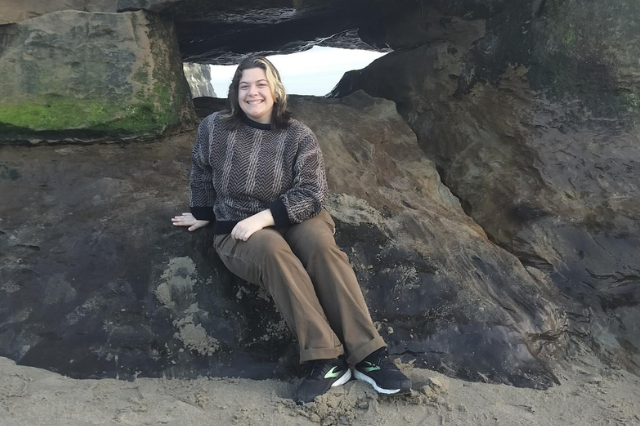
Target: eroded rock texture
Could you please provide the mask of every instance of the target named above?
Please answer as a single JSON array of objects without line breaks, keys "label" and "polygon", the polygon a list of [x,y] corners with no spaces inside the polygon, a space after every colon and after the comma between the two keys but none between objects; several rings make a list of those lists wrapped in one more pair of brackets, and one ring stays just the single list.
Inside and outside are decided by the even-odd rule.
[{"label": "eroded rock texture", "polygon": [[[143,10],[163,16],[176,24],[181,54],[185,62],[220,64],[236,64],[242,56],[251,53],[271,54],[280,53],[291,53],[306,50],[316,45],[349,48],[373,49],[371,44],[379,40],[378,31],[383,22],[382,18],[388,11],[381,5],[385,2],[366,0],[249,0],[239,1],[215,0],[55,0],[44,2],[36,0],[21,1],[9,0],[0,5],[0,24],[14,23],[56,11],[70,10],[92,12],[123,12]],[[387,45],[381,44],[378,49],[387,49]]]},{"label": "eroded rock texture", "polygon": [[[234,374],[253,377],[270,376],[279,357],[296,361],[295,343],[265,295],[227,273],[212,250],[209,230],[193,233],[171,227],[169,217],[186,209],[190,151],[194,134],[187,134],[157,143],[125,146],[2,147],[0,194],[21,193],[0,206],[2,256],[0,314],[0,353],[24,364],[40,366],[78,377],[130,377],[138,372],[147,375],[193,376],[199,374]],[[337,242],[348,254],[359,278],[372,313],[393,352],[427,366],[464,377],[536,387],[546,387],[555,379],[540,361],[552,352],[555,339],[565,330],[562,301],[552,283],[537,270],[523,266],[517,258],[491,243],[480,227],[463,212],[458,201],[441,182],[434,165],[419,148],[415,136],[390,103],[359,92],[342,99],[294,98],[293,112],[317,132],[325,157],[332,196],[328,208],[338,223]]]},{"label": "eroded rock texture", "polygon": [[213,86],[211,82],[211,73],[210,66],[206,64],[201,64],[185,63],[183,66],[185,77],[189,85],[191,92],[192,98],[201,97],[217,97]]},{"label": "eroded rock texture", "polygon": [[[437,36],[432,24],[422,28],[390,19],[387,34],[391,43],[405,46],[362,70],[349,73],[338,85],[336,95],[363,89],[372,95],[395,100],[399,111],[417,134],[421,147],[437,164],[447,186],[460,198],[463,206],[495,242],[517,256],[526,265],[548,274],[566,297],[579,303],[585,311],[571,313],[576,333],[583,336],[606,357],[636,372],[640,371],[640,272],[640,150],[638,92],[640,73],[636,58],[640,55],[638,23],[640,7],[630,2],[520,1],[500,4],[473,13],[461,14],[464,1],[445,5],[434,1],[432,12],[439,22],[441,36]],[[402,11],[401,16],[420,16],[421,10]],[[486,24],[486,34],[477,33]]]},{"label": "eroded rock texture", "polygon": [[[427,366],[466,378],[544,388],[555,379],[544,365],[572,347],[566,341],[587,342],[606,358],[637,373],[640,368],[639,140],[640,6],[629,1],[491,0],[370,1],[254,0],[240,2],[193,0],[119,0],[113,11],[114,2],[61,0],[40,4],[32,2],[3,2],[0,51],[0,137],[6,139],[83,141],[113,134],[107,141],[142,139],[174,124],[189,125],[192,111],[178,56],[203,63],[230,63],[246,53],[293,52],[318,44],[396,49],[364,70],[348,73],[334,92],[340,100],[293,99],[294,112],[317,132],[325,153],[333,196],[328,207],[338,222],[338,242],[351,258],[375,318],[393,353]],[[295,365],[295,344],[265,295],[229,275],[211,251],[208,230],[193,234],[171,228],[169,218],[187,206],[186,183],[193,133],[143,145],[0,147],[0,169],[0,355],[78,377],[191,376],[210,373],[262,377],[272,375],[279,358]],[[221,100],[197,98],[197,111],[203,115],[220,106]],[[360,89],[396,104],[366,96]]]},{"label": "eroded rock texture", "polygon": [[117,2],[112,0],[49,0],[45,1],[39,0],[3,0],[0,4],[0,25],[16,23],[52,12],[67,10],[72,10],[88,12],[116,12],[118,8]]},{"label": "eroded rock texture", "polygon": [[235,64],[242,56],[250,53],[271,54],[303,51],[317,45],[353,48],[373,48],[361,40],[358,29],[378,25],[384,10],[369,0],[332,0],[328,1],[304,0],[252,0],[240,2],[199,0],[160,1],[154,0],[120,0],[117,5],[121,11],[123,7],[130,9],[144,8],[158,12],[174,20],[177,29],[182,56],[185,61],[215,64]]},{"label": "eroded rock texture", "polygon": [[141,139],[157,136],[170,128],[189,127],[193,125],[193,108],[188,86],[185,81],[172,22],[144,11],[124,13],[90,13],[74,11],[61,11],[47,14],[14,24],[0,27],[0,103],[0,142],[82,141],[109,138],[119,138],[124,140]]}]

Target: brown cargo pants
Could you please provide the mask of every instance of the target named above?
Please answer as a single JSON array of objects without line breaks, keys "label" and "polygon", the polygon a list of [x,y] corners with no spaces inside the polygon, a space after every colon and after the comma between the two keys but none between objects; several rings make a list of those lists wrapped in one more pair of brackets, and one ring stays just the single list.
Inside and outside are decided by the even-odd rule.
[{"label": "brown cargo pants", "polygon": [[266,228],[256,232],[246,241],[235,240],[228,234],[214,236],[214,246],[221,259],[231,272],[245,280],[261,286],[271,294],[278,309],[300,344],[300,363],[312,360],[335,358],[347,352],[349,364],[356,364],[377,349],[386,346],[372,322],[365,301],[353,270],[346,254],[337,247],[333,236],[335,225],[329,214],[324,209],[316,217],[291,226],[280,228]]}]

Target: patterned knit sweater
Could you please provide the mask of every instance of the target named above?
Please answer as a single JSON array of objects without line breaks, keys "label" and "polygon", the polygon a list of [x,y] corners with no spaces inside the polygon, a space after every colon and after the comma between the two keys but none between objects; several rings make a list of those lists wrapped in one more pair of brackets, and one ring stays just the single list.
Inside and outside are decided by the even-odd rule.
[{"label": "patterned knit sweater", "polygon": [[316,137],[308,127],[293,118],[288,129],[271,130],[270,126],[255,122],[245,117],[236,129],[231,129],[220,113],[214,113],[203,120],[199,126],[197,139],[192,154],[192,168],[190,180],[190,209],[196,219],[214,221],[214,234],[228,234],[238,222],[266,209],[270,209],[277,227],[299,223],[316,215],[320,212],[327,195],[327,184],[323,158]]}]

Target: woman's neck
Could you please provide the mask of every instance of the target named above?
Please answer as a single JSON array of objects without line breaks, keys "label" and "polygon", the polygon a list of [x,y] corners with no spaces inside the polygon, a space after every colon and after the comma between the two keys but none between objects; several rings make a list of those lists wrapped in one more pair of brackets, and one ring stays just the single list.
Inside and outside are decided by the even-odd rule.
[{"label": "woman's neck", "polygon": [[244,114],[242,114],[241,118],[243,122],[244,123],[249,126],[257,129],[264,130],[271,130],[271,124],[269,123],[261,123],[253,120]]}]

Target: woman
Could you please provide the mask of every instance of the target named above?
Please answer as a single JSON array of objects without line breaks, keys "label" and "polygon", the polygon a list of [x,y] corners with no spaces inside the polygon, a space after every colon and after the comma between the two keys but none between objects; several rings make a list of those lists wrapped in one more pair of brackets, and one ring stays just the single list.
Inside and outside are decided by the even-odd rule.
[{"label": "woman", "polygon": [[240,61],[229,89],[227,113],[213,113],[201,122],[192,156],[193,164],[190,183],[190,212],[172,219],[174,226],[187,226],[193,231],[213,222],[215,249],[228,269],[245,280],[264,287],[272,296],[278,309],[297,338],[300,349],[300,363],[310,363],[309,375],[300,382],[294,396],[297,403],[309,402],[332,387],[344,384],[351,378],[351,365],[356,378],[370,383],[378,392],[391,394],[410,390],[411,382],[389,359],[385,344],[373,325],[361,291],[347,257],[334,243],[334,221],[322,206],[328,193],[323,158],[315,136],[308,127],[290,117],[285,90],[277,70],[266,58],[253,56]]}]

